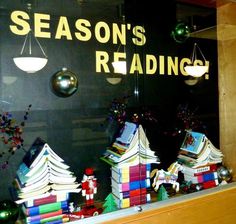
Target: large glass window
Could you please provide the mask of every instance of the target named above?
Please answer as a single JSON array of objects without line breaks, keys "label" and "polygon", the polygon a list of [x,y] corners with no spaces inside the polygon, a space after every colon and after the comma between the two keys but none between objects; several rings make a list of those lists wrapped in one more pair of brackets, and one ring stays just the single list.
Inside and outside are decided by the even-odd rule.
[{"label": "large glass window", "polygon": [[[2,142],[0,149],[4,153],[0,159],[2,165],[8,160],[8,166],[1,169],[1,194],[0,199],[11,199],[11,194],[9,190],[24,156],[37,137],[41,138],[68,164],[80,183],[86,168],[92,167],[96,176],[98,192],[93,198],[102,205],[107,195],[111,192],[111,167],[100,158],[111,145],[126,122],[141,124],[150,143],[150,147],[162,162],[151,167],[167,169],[171,163],[175,161],[186,130],[189,129],[205,133],[217,148],[219,145],[217,47],[216,39],[172,33],[175,28],[180,29],[174,32],[182,32],[178,24],[187,24],[191,30],[195,26],[204,24],[204,18],[215,18],[215,9],[198,7],[172,1],[158,2],[158,7],[154,7],[154,0],[149,5],[139,1],[75,0],[28,1],[16,0],[0,2],[0,81],[0,97],[1,115],[8,116],[4,112],[9,112],[17,125],[22,126],[23,146],[16,150],[14,154],[9,150],[12,135],[2,129],[2,133],[9,142]],[[184,66],[190,59],[194,43],[199,45],[209,66],[208,72],[200,78],[191,78],[184,70]],[[46,57],[48,61],[42,69],[34,73],[27,73],[16,66],[12,58],[24,55]],[[124,75],[112,67],[112,61],[125,61],[127,70]],[[84,204],[84,198],[79,194],[73,194],[71,199],[77,205]],[[199,63],[207,63],[201,58]],[[20,125],[22,121],[26,122],[24,126]]]}]

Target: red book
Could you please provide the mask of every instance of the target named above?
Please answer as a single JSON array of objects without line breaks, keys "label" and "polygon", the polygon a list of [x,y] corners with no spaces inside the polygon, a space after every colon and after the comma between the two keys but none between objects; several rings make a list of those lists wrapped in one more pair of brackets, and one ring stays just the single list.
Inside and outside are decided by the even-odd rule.
[{"label": "red book", "polygon": [[133,206],[147,203],[148,201],[149,203],[149,195],[145,194],[141,195],[139,195],[131,197],[130,198],[130,206]]},{"label": "red book", "polygon": [[129,191],[122,192],[118,192],[116,189],[112,188],[112,192],[117,198],[122,199],[134,197],[142,195],[146,195],[147,193],[147,189],[145,188],[137,189]]},{"label": "red book", "polygon": [[147,191],[147,189],[145,188],[140,188],[142,189],[138,189],[129,191],[130,197],[132,197],[140,195],[146,195]]},{"label": "red book", "polygon": [[42,198],[34,199],[34,206],[43,205],[41,204],[46,204],[50,203],[57,202],[57,195],[49,195],[48,197]]},{"label": "red book", "polygon": [[204,188],[202,189],[206,189],[218,186],[219,184],[219,182],[217,178],[216,180],[206,181],[208,182],[201,183],[201,186]]},{"label": "red book", "polygon": [[[33,197],[28,199],[29,200],[25,200],[24,203],[26,207],[30,207],[42,205],[57,202],[69,200],[68,199],[69,196],[67,192],[62,192],[60,193],[54,194],[50,193],[46,193],[38,197],[34,198]],[[19,201],[21,201],[20,199]]]}]

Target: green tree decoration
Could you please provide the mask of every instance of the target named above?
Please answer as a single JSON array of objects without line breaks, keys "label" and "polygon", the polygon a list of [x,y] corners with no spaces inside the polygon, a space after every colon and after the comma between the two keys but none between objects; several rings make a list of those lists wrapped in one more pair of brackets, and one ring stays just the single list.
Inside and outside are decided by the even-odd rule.
[{"label": "green tree decoration", "polygon": [[169,196],[164,186],[162,184],[160,188],[158,191],[157,197],[157,201],[161,201],[165,200],[169,198],[168,196]]},{"label": "green tree decoration", "polygon": [[118,210],[117,206],[115,202],[115,200],[111,192],[105,199],[105,203],[103,205],[103,209],[104,207],[103,213],[107,213]]}]

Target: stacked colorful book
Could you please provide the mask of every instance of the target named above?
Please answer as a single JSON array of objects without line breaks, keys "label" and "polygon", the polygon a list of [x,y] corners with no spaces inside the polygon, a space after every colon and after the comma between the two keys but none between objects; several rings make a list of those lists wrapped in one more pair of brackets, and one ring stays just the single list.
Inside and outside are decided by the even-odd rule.
[{"label": "stacked colorful book", "polygon": [[150,145],[142,126],[134,123],[129,122],[125,122],[125,124],[119,135],[114,142],[111,147],[109,147],[101,158],[103,160],[112,166],[111,169],[111,182],[112,192],[116,202],[118,208],[126,208],[132,206],[143,204],[150,202],[151,198],[149,193],[150,183],[150,172],[152,163],[160,163],[158,158],[155,154],[155,152],[150,149]]},{"label": "stacked colorful book", "polygon": [[68,210],[69,193],[78,193],[81,191],[75,177],[74,173],[69,170],[69,166],[64,163],[64,160],[59,157],[49,146],[46,142],[39,138],[37,138],[32,145],[24,157],[17,171],[16,176],[13,182],[16,190],[16,198],[15,202],[22,205],[22,210],[26,217],[26,223],[32,224],[43,223],[61,223],[66,221]]},{"label": "stacked colorful book", "polygon": [[148,189],[150,186],[150,175],[151,165],[149,164],[138,164],[140,165],[133,166],[129,166],[121,168],[113,167],[111,168],[112,178],[112,192],[115,197],[114,197],[119,208],[124,208],[137,205],[144,204],[151,201],[150,195],[148,191]]},{"label": "stacked colorful book", "polygon": [[183,142],[180,149],[178,156],[178,161],[183,164],[183,168],[184,180],[190,182],[190,180],[193,184],[197,184],[201,186],[201,188],[205,189],[217,186],[219,184],[217,171],[218,165],[222,164],[223,155],[221,151],[215,147],[209,139],[202,133],[190,131],[187,131]]},{"label": "stacked colorful book", "polygon": [[[25,223],[30,224],[39,224],[43,223],[54,224],[64,223],[69,221],[68,214],[67,216],[68,210],[68,204],[67,199],[60,201],[56,202],[48,203],[47,200],[51,200],[49,198],[54,196],[50,196],[45,198],[44,197],[45,201],[42,200],[38,203],[36,199],[33,207],[27,207],[27,205],[23,203],[22,210],[23,212],[26,217],[25,219]],[[53,199],[55,200],[57,201],[57,199]]]}]

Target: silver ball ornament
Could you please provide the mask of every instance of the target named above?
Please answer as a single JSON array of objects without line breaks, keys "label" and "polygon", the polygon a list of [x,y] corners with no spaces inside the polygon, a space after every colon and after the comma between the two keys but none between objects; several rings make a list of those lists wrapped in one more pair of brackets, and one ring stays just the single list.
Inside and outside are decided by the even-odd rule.
[{"label": "silver ball ornament", "polygon": [[217,170],[218,178],[220,182],[224,181],[229,182],[232,178],[232,176],[231,172],[228,168],[224,166],[220,166]]},{"label": "silver ball ornament", "polygon": [[54,94],[60,97],[68,97],[72,95],[77,91],[78,87],[78,80],[77,75],[70,71],[65,68],[63,68],[62,71],[60,71],[54,74],[51,78],[51,88]]}]

